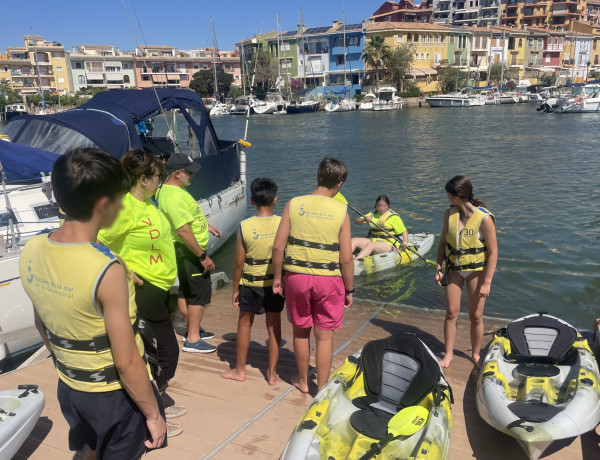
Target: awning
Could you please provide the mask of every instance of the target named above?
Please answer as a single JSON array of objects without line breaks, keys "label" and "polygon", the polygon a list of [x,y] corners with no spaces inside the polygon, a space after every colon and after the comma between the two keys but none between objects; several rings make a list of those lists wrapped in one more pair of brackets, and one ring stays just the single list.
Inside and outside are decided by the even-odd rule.
[{"label": "awning", "polygon": [[440,82],[438,81],[432,81],[426,85],[421,91],[424,92],[433,92],[440,91],[441,89]]},{"label": "awning", "polygon": [[93,72],[86,72],[86,79],[89,80],[99,80],[103,81],[104,79],[103,73]]},{"label": "awning", "polygon": [[167,78],[166,75],[162,74],[151,74],[151,80],[155,83],[165,83],[167,82]]},{"label": "awning", "polygon": [[425,68],[413,67],[411,70],[410,75],[414,76],[415,77],[421,77],[431,75],[437,75],[437,71],[435,69],[429,68]]},{"label": "awning", "polygon": [[171,81],[180,81],[180,75],[178,74],[169,74],[168,76],[168,80]]},{"label": "awning", "polygon": [[123,74],[119,72],[110,72],[105,74],[108,81],[122,81],[123,79]]}]

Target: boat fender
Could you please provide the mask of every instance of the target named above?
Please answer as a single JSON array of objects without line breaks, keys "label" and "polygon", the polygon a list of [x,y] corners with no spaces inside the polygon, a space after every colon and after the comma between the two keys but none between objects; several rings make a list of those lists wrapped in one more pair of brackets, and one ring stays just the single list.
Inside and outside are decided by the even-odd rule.
[{"label": "boat fender", "polygon": [[307,429],[307,430],[311,430],[315,428],[317,425],[317,423],[315,421],[311,420],[305,420],[300,423],[300,424],[297,431],[301,431]]},{"label": "boat fender", "polygon": [[582,105],[584,101],[584,98],[580,95],[575,98],[575,104],[578,105]]},{"label": "boat fender", "polygon": [[516,95],[518,97],[520,97],[520,92],[517,92]]}]

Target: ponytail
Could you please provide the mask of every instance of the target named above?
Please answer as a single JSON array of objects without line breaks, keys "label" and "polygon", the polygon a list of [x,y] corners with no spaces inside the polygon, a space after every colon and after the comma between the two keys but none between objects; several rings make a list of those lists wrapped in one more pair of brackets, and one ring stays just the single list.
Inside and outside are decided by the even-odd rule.
[{"label": "ponytail", "polygon": [[472,206],[479,207],[486,207],[484,202],[478,198],[473,196],[474,195],[470,195],[469,200],[470,203],[474,205]]},{"label": "ponytail", "polygon": [[483,201],[473,195],[473,187],[471,181],[465,176],[456,176],[449,181],[448,181],[445,187],[446,191],[453,196],[458,197],[464,201],[470,202],[473,206],[480,207],[486,207]]}]

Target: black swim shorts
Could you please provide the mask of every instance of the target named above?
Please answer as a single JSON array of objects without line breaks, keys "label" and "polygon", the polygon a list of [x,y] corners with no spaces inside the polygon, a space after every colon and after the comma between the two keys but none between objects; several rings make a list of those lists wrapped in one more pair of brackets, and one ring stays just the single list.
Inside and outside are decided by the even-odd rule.
[{"label": "black swim shorts", "polygon": [[205,271],[198,257],[196,256],[183,245],[179,243],[175,243],[176,256],[177,262],[177,268],[179,283],[178,297],[188,299],[190,304],[204,306],[208,305],[211,301],[212,287],[210,273]]},{"label": "black swim shorts", "polygon": [[272,287],[255,287],[240,285],[239,290],[239,310],[256,314],[262,314],[266,312],[280,313],[283,309],[284,305],[284,299],[282,296],[274,294]]}]

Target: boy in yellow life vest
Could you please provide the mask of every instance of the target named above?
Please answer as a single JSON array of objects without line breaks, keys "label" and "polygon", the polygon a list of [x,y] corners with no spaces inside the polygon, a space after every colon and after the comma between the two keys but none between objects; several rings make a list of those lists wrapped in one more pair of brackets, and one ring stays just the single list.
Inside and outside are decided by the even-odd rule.
[{"label": "boy in yellow life vest", "polygon": [[70,427],[69,446],[71,451],[84,451],[84,458],[129,460],[138,459],[149,449],[164,447],[166,430],[164,409],[157,389],[150,379],[150,370],[145,362],[144,346],[139,333],[133,279],[124,262],[106,247],[96,243],[99,229],[112,226],[121,208],[122,199],[129,186],[129,176],[117,159],[97,148],[82,148],[73,150],[59,157],[53,167],[52,184],[56,200],[67,216],[65,222],[58,230],[33,236],[23,249],[19,269],[24,288],[33,303],[35,324],[52,355],[59,379],[57,393],[62,412]]},{"label": "boy in yellow life vest", "polygon": [[[293,326],[294,350],[299,374],[292,382],[301,392],[308,393],[308,371],[310,355],[309,342],[311,330],[314,326],[317,346],[316,351],[317,385],[319,389],[327,382],[331,369],[334,331],[341,328],[345,308],[351,307],[352,302],[354,267],[351,246],[350,221],[347,212],[347,206],[334,199],[347,177],[348,171],[342,161],[332,158],[326,158],[320,163],[317,178],[318,185],[313,194],[294,198],[286,204],[273,247],[274,292],[285,296],[288,315]],[[285,279],[281,278],[285,269]]]},{"label": "boy in yellow life vest", "polygon": [[251,202],[256,208],[256,215],[242,221],[238,232],[236,253],[233,270],[233,305],[240,309],[237,333],[237,356],[236,367],[221,374],[223,378],[240,381],[244,381],[246,377],[246,361],[250,343],[251,331],[255,315],[266,313],[266,322],[269,338],[269,364],[267,372],[268,385],[275,385],[278,379],[276,370],[281,344],[281,314],[284,304],[284,298],[273,293],[273,278],[272,249],[274,240],[281,218],[273,214],[273,209],[277,202],[277,184],[269,178],[256,178],[251,185]]}]

